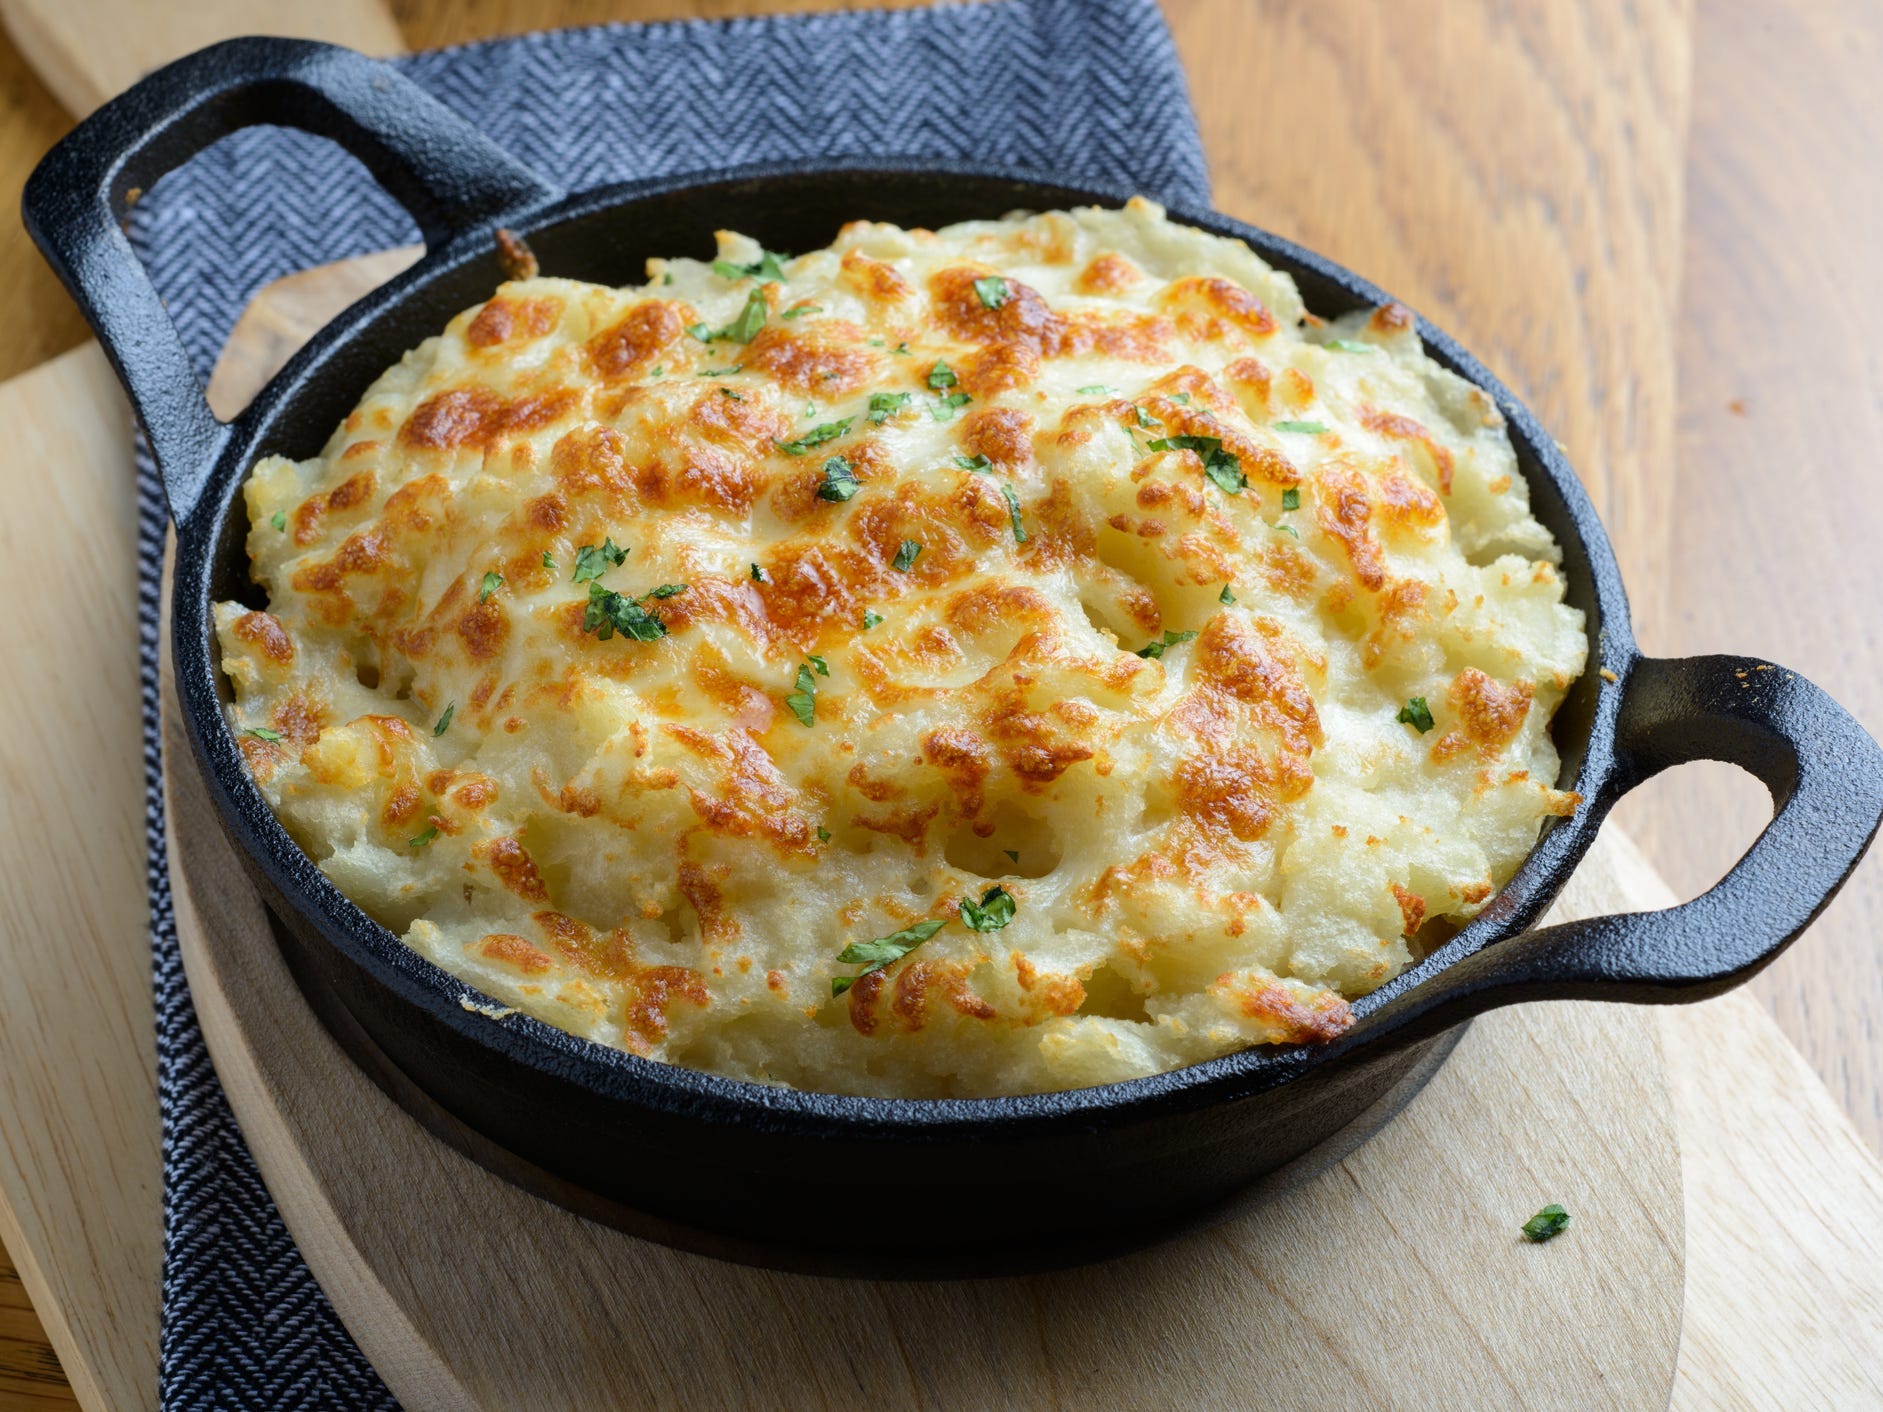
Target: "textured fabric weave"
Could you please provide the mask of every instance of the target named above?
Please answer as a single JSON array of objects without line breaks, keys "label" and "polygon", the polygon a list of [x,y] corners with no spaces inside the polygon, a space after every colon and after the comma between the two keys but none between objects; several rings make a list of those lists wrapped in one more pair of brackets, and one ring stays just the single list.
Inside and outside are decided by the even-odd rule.
[{"label": "textured fabric weave", "polygon": [[[571,189],[639,177],[793,157],[857,155],[946,158],[1033,169],[1064,179],[1127,185],[1186,204],[1208,205],[1208,182],[1181,69],[1154,0],[995,0],[933,9],[598,28],[542,34],[414,56],[399,67],[510,150]],[[397,1404],[346,1333],[288,1235],[248,1153],[214,1074],[188,993],[174,932],[159,783],[157,597],[167,511],[148,455],[140,443],[141,655],[165,1215],[160,1384],[164,1408],[390,1408]],[[200,372],[206,379],[237,315],[264,284],[300,268],[415,240],[412,223],[356,162],[331,144],[288,129],[256,128],[233,135],[158,183],[136,209],[133,236]]]}]

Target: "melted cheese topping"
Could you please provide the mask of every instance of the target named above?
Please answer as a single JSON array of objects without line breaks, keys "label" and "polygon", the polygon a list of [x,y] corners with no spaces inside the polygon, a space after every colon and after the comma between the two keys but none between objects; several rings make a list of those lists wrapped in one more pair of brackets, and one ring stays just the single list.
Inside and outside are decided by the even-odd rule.
[{"label": "melted cheese topping", "polygon": [[[1144,202],[916,232],[866,222],[774,271],[751,240],[721,233],[722,264],[653,261],[646,287],[615,290],[546,278],[507,284],[381,377],[315,460],[264,460],[246,485],[250,556],[268,608],[217,607],[234,727],[267,800],[334,883],[413,947],[496,1003],[647,1057],[810,1089],[906,1096],[981,1095],[1089,1085],[1168,1069],[1252,1044],[1325,1039],[1349,1024],[1348,1005],[1484,905],[1574,796],[1558,792],[1548,718],[1584,666],[1585,641],[1491,399],[1430,362],[1397,306],[1326,323],[1306,314],[1293,284],[1239,243],[1178,226]],[[944,923],[918,947],[832,996],[842,950],[930,920]],[[971,930],[958,909],[999,885],[1016,904],[1004,929]],[[574,582],[581,548],[626,549],[596,582]],[[1399,718],[1415,696],[1430,708],[1429,733]]]}]

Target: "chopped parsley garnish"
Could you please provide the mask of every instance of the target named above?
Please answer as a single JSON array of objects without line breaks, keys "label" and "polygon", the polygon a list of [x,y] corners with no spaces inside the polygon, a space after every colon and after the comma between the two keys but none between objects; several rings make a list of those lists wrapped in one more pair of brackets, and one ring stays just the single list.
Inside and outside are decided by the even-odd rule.
[{"label": "chopped parsley garnish", "polygon": [[1231,585],[1225,584],[1219,595],[1219,603],[1226,606],[1233,606],[1238,601],[1233,593]]},{"label": "chopped parsley garnish", "polygon": [[819,674],[828,678],[830,674],[828,663],[822,656],[815,654],[807,654],[807,661]]},{"label": "chopped parsley garnish", "polygon": [[729,387],[723,387],[718,390],[729,399],[742,402],[744,399],[742,395]]},{"label": "chopped parsley garnish", "polygon": [[1329,339],[1325,346],[1341,351],[1369,353],[1375,351],[1376,345],[1366,342],[1340,338]]},{"label": "chopped parsley garnish", "polygon": [[1153,641],[1145,647],[1137,651],[1136,655],[1151,660],[1161,659],[1168,648],[1195,639],[1198,634],[1195,630],[1173,631],[1166,630],[1161,639]]},{"label": "chopped parsley garnish", "polygon": [[1132,409],[1134,413],[1137,424],[1140,429],[1149,429],[1159,424],[1158,419],[1153,418],[1141,407],[1134,404]]},{"label": "chopped parsley garnish", "polygon": [[945,361],[939,360],[933,366],[927,376],[927,384],[931,389],[939,390],[956,386],[958,381],[957,376]]},{"label": "chopped parsley garnish", "polygon": [[901,959],[935,935],[945,925],[943,920],[930,919],[873,941],[849,944],[838,957],[839,964],[862,964],[865,968],[853,977],[832,977],[832,996],[840,996],[852,987],[856,981]]},{"label": "chopped parsley garnish", "polygon": [[1424,697],[1413,697],[1408,699],[1395,718],[1398,722],[1414,726],[1421,734],[1429,732],[1435,728],[1434,718]]},{"label": "chopped parsley garnish", "polygon": [[664,365],[656,365],[651,371],[650,376],[655,379],[661,378],[665,372]]},{"label": "chopped parsley garnish", "polygon": [[895,349],[891,350],[893,354],[897,355],[910,356],[911,352],[906,342],[901,342]]},{"label": "chopped parsley garnish", "polygon": [[1300,505],[1300,492],[1298,488],[1291,487],[1283,490],[1281,498],[1281,507],[1284,512],[1297,510]]},{"label": "chopped parsley garnish", "polygon": [[1015,491],[1012,486],[1003,483],[1001,488],[1009,506],[1011,523],[1016,542],[1023,544],[1027,543],[1028,537],[1023,524],[1021,508]]},{"label": "chopped parsley garnish", "polygon": [[783,311],[781,317],[785,319],[795,319],[814,314],[823,312],[822,306],[808,305],[800,305]]},{"label": "chopped parsley garnish", "polygon": [[541,562],[543,567],[552,571],[556,570],[558,566],[552,555],[548,551],[544,551]]},{"label": "chopped parsley garnish", "polygon": [[1173,400],[1181,405],[1188,405],[1191,399],[1187,392],[1178,392],[1173,395]]},{"label": "chopped parsley garnish", "polygon": [[449,727],[455,712],[455,702],[448,704],[435,724],[432,731],[434,737],[441,737]]},{"label": "chopped parsley garnish", "polygon": [[278,511],[271,517],[270,522],[277,531],[286,531],[286,518],[285,511]]},{"label": "chopped parsley garnish", "polygon": [[710,343],[714,336],[708,325],[703,322],[698,322],[687,327],[686,331],[699,342]]},{"label": "chopped parsley garnish", "polygon": [[860,488],[861,482],[857,479],[849,462],[843,456],[832,456],[823,465],[823,479],[816,492],[817,498],[833,502],[843,502],[853,497]]},{"label": "chopped parsley garnish", "polygon": [[920,542],[906,540],[901,542],[898,550],[892,561],[892,567],[898,571],[905,572],[910,571],[924,547]]},{"label": "chopped parsley garnish", "polygon": [[482,604],[488,600],[504,582],[504,578],[502,574],[495,571],[487,571],[482,577],[478,594],[478,602]]},{"label": "chopped parsley garnish", "polygon": [[[582,631],[595,633],[600,641],[610,640],[617,632],[639,641],[652,642],[665,636],[668,630],[659,617],[642,607],[639,601],[607,589],[600,584],[591,582],[589,592],[589,600],[582,622]],[[672,596],[657,589],[653,596]],[[664,588],[679,591],[679,586],[669,585]]]},{"label": "chopped parsley garnish", "polygon": [[1285,432],[1317,435],[1327,432],[1327,427],[1322,422],[1310,420],[1283,420],[1272,423],[1274,429]]},{"label": "chopped parsley garnish", "polygon": [[1270,526],[1276,533],[1282,533],[1299,540],[1300,536],[1292,526],[1277,524]]},{"label": "chopped parsley garnish", "polygon": [[795,678],[796,690],[785,696],[786,703],[801,724],[807,727],[813,726],[815,721],[815,682],[810,665],[801,664]]},{"label": "chopped parsley garnish", "polygon": [[1571,1217],[1562,1205],[1553,1203],[1543,1207],[1520,1228],[1523,1235],[1531,1243],[1541,1243],[1552,1239],[1563,1232],[1570,1223]]},{"label": "chopped parsley garnish", "polygon": [[756,582],[766,582],[766,576],[760,565],[753,561],[749,566],[751,579]]},{"label": "chopped parsley garnish", "polygon": [[870,610],[865,610],[862,616],[862,625],[864,630],[869,630],[879,625],[885,620],[882,615]]},{"label": "chopped parsley garnish", "polygon": [[869,400],[869,410],[868,419],[870,423],[880,425],[899,409],[909,402],[913,394],[906,392],[872,394]]},{"label": "chopped parsley garnish", "polygon": [[708,378],[714,378],[736,374],[742,371],[742,364],[736,364],[723,368],[704,370],[697,376]]},{"label": "chopped parsley garnish", "polygon": [[662,584],[641,597],[644,599],[651,598],[658,600],[674,597],[686,591],[686,584]]},{"label": "chopped parsley garnish", "polygon": [[1019,854],[1017,850],[1007,849],[1002,851],[1011,861],[1017,864],[1019,859]]},{"label": "chopped parsley garnish", "polygon": [[609,536],[602,546],[585,545],[578,548],[572,581],[579,584],[600,578],[610,567],[621,565],[627,556],[628,551],[615,545]]},{"label": "chopped parsley garnish", "polygon": [[1223,450],[1221,438],[1195,435],[1180,435],[1157,439],[1148,444],[1151,451],[1187,450],[1196,453],[1203,462],[1206,476],[1227,494],[1238,494],[1248,483],[1237,454]]},{"label": "chopped parsley garnish", "polygon": [[769,311],[764,291],[760,288],[753,290],[740,314],[723,332],[723,336],[740,343],[749,343],[756,337],[765,324]]},{"label": "chopped parsley garnish", "polygon": [[996,310],[1002,307],[1010,298],[1010,291],[1006,280],[998,275],[974,280],[973,286],[981,303],[985,308]]},{"label": "chopped parsley garnish", "polygon": [[957,455],[953,458],[956,465],[962,469],[975,472],[990,472],[993,468],[993,462],[984,455],[978,455],[971,457]]},{"label": "chopped parsley garnish", "polygon": [[854,417],[817,425],[800,437],[790,441],[774,443],[786,454],[794,456],[801,455],[816,447],[846,435],[854,421]]},{"label": "chopped parsley garnish", "polygon": [[816,830],[816,835],[820,842],[829,842],[832,836],[829,830],[823,826],[819,826]]},{"label": "chopped parsley garnish", "polygon": [[417,835],[408,840],[408,847],[419,848],[427,845],[440,835],[440,830],[437,825],[433,824]]},{"label": "chopped parsley garnish", "polygon": [[1081,395],[1105,395],[1112,391],[1110,387],[1100,384],[1095,384],[1078,388],[1077,392]]},{"label": "chopped parsley garnish", "polygon": [[969,393],[957,391],[938,399],[931,407],[931,414],[936,421],[950,421],[958,408],[969,403],[972,399]]},{"label": "chopped parsley garnish", "polygon": [[976,932],[990,932],[1000,930],[1010,923],[1015,914],[1016,906],[1014,898],[1002,886],[995,886],[984,893],[979,903],[965,896],[961,899],[959,911],[963,924]]},{"label": "chopped parsley garnish", "polygon": [[765,249],[758,261],[744,264],[723,260],[713,260],[711,267],[716,274],[728,280],[736,280],[753,277],[770,281],[783,281],[786,277],[779,263],[783,258],[790,258]]},{"label": "chopped parsley garnish", "polygon": [[279,743],[283,738],[282,733],[266,727],[249,727],[242,733],[269,743]]}]

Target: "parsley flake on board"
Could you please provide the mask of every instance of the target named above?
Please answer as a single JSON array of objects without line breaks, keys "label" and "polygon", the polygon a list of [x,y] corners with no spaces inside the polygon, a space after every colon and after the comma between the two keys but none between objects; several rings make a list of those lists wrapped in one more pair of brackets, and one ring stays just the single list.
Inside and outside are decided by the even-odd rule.
[{"label": "parsley flake on board", "polygon": [[1291,487],[1284,490],[1281,497],[1281,507],[1284,512],[1297,510],[1300,505],[1300,492],[1298,488]]},{"label": "parsley flake on board", "polygon": [[880,970],[905,956],[934,936],[945,925],[943,920],[930,919],[873,941],[849,944],[838,957],[839,964],[863,964],[865,969],[850,977],[832,976],[832,997],[841,996],[863,977]]},{"label": "parsley flake on board", "polygon": [[892,567],[901,572],[909,572],[924,547],[920,542],[906,540],[901,542],[898,550],[892,561]]},{"label": "parsley flake on board", "polygon": [[1229,584],[1225,584],[1219,596],[1219,603],[1225,606],[1232,606],[1236,604],[1237,600]]},{"label": "parsley flake on board", "polygon": [[616,546],[609,536],[601,546],[584,545],[578,548],[572,579],[573,583],[589,582],[599,578],[612,566],[619,566],[628,555],[628,550]]},{"label": "parsley flake on board", "polygon": [[251,727],[245,729],[242,733],[269,743],[279,743],[283,738],[282,733],[266,727]]},{"label": "parsley flake on board", "polygon": [[417,848],[426,846],[439,836],[441,831],[437,825],[433,824],[416,836],[408,840],[408,847]]},{"label": "parsley flake on board", "polygon": [[982,305],[991,310],[997,310],[1006,304],[1010,296],[1010,291],[1006,279],[997,275],[974,280],[973,286]]},{"label": "parsley flake on board", "polygon": [[449,727],[455,712],[455,702],[448,704],[433,727],[432,733],[435,738],[442,736]]},{"label": "parsley flake on board", "polygon": [[862,628],[867,631],[879,625],[885,620],[882,615],[866,609],[862,616]]},{"label": "parsley flake on board", "polygon": [[969,403],[972,399],[969,393],[956,391],[938,399],[931,407],[931,415],[937,421],[947,421],[952,419],[957,409]]},{"label": "parsley flake on board", "polygon": [[997,885],[985,892],[978,904],[965,895],[961,900],[959,910],[962,923],[976,932],[990,932],[1000,930],[1010,923],[1015,914],[1016,906],[1015,899],[1002,887]]},{"label": "parsley flake on board", "polygon": [[787,455],[799,456],[816,447],[846,435],[854,422],[854,416],[815,426],[801,437],[785,442],[774,443]]},{"label": "parsley flake on board", "polygon": [[926,378],[927,384],[931,389],[939,390],[956,386],[958,381],[957,376],[945,361],[939,360],[933,366]]},{"label": "parsley flake on board", "polygon": [[286,528],[286,516],[284,511],[278,511],[271,517],[270,522],[276,530],[285,532]]},{"label": "parsley flake on board", "polygon": [[1142,658],[1156,660],[1162,658],[1167,648],[1187,642],[1197,637],[1198,633],[1194,630],[1174,631],[1166,630],[1161,638],[1138,650],[1136,654]]},{"label": "parsley flake on board", "polygon": [[478,594],[478,600],[480,604],[485,603],[505,581],[503,575],[495,571],[487,571],[482,577]]},{"label": "parsley flake on board", "polygon": [[1157,439],[1148,444],[1151,451],[1187,450],[1197,454],[1203,462],[1206,476],[1227,494],[1238,494],[1249,482],[1241,469],[1239,457],[1235,453],[1224,450],[1220,438],[1194,435],[1180,435]]},{"label": "parsley flake on board", "polygon": [[962,469],[974,472],[987,472],[993,469],[993,462],[986,455],[978,455],[971,457],[957,455],[953,458],[956,465]]},{"label": "parsley flake on board", "polygon": [[1553,1203],[1543,1207],[1520,1228],[1523,1235],[1531,1243],[1543,1243],[1564,1232],[1572,1218],[1562,1205]]},{"label": "parsley flake on board", "polygon": [[770,281],[783,281],[786,277],[779,263],[783,258],[791,258],[764,249],[759,260],[746,265],[724,260],[713,260],[711,267],[715,273],[728,280],[738,280],[746,278],[757,278]]},{"label": "parsley flake on board", "polygon": [[853,497],[860,488],[861,482],[857,479],[849,462],[843,456],[832,456],[823,465],[823,480],[816,492],[817,498],[833,502],[843,502]]},{"label": "parsley flake on board", "polygon": [[869,400],[869,410],[868,419],[870,423],[880,425],[898,410],[910,401],[913,394],[908,392],[872,394]]},{"label": "parsley flake on board", "polygon": [[[582,622],[582,631],[595,633],[599,640],[608,641],[618,632],[624,636],[646,642],[656,641],[667,634],[667,628],[659,617],[642,607],[639,601],[607,589],[597,582],[590,582],[588,602]],[[672,596],[657,589],[654,596]],[[677,592],[681,586],[662,586]]]},{"label": "parsley flake on board", "polygon": [[803,664],[799,667],[794,684],[797,689],[785,696],[786,704],[803,726],[810,727],[815,724],[815,700],[816,686],[810,665]]},{"label": "parsley flake on board", "polygon": [[1324,423],[1311,420],[1283,420],[1272,423],[1273,428],[1284,432],[1317,435],[1325,433],[1328,429]]},{"label": "parsley flake on board", "polygon": [[1413,697],[1408,699],[1395,718],[1398,722],[1414,726],[1421,734],[1429,732],[1435,728],[1434,718],[1424,697]]}]

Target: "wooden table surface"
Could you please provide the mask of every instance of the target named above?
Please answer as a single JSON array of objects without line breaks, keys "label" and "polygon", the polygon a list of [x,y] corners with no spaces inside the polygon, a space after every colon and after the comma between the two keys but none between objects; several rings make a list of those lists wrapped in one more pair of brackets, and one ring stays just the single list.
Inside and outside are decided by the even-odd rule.
[{"label": "wooden table surface", "polygon": [[[1880,602],[1883,489],[1870,465],[1883,431],[1883,373],[1863,320],[1883,303],[1883,264],[1873,245],[1883,221],[1883,98],[1874,77],[1883,54],[1883,10],[1872,1],[1693,0],[1412,0],[1392,8],[1355,0],[1163,0],[1190,77],[1222,208],[1345,259],[1465,338],[1553,427],[1603,506],[1634,596],[1641,644],[1658,655],[1723,650],[1765,654],[1812,677],[1883,735],[1883,654],[1870,611]],[[1753,985],[1875,1149],[1883,1143],[1883,867],[1871,860],[1804,941]],[[12,216],[26,173],[71,121],[13,44],[0,39],[0,254],[13,274],[0,287],[0,379],[80,343],[87,331]],[[1723,766],[1690,766],[1630,797],[1619,817],[1683,897],[1717,877],[1757,831],[1769,808],[1758,785]],[[405,44],[416,49],[557,24],[839,7],[840,0],[391,0]],[[0,1251],[0,1409],[72,1406],[51,1351]],[[1642,164],[1684,175],[1685,206],[1624,211],[1554,201],[1549,172],[1563,163]],[[1506,92],[1526,151],[1549,159],[1520,168],[1500,127],[1455,120],[1460,45],[1477,57],[1468,81]],[[1264,67],[1305,65],[1324,78],[1328,101],[1311,120],[1265,109]],[[1444,145],[1481,177],[1467,189],[1421,182],[1423,154]],[[1592,48],[1611,55],[1642,25],[1665,27],[1634,68],[1579,63]],[[1644,274],[1666,297],[1654,308],[1610,295],[1610,284],[1641,288]],[[1501,288],[1525,309],[1563,308],[1563,318],[1499,319]],[[106,0],[66,0],[74,14]]]}]

